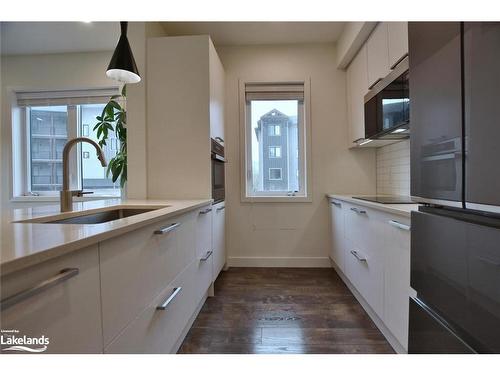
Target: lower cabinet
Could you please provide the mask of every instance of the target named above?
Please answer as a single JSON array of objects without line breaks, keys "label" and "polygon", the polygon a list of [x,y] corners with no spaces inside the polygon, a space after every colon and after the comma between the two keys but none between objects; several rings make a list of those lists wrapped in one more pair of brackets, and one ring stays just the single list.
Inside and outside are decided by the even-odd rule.
[{"label": "lower cabinet", "polygon": [[[17,337],[41,338],[43,336],[48,340],[47,344],[25,346],[45,353],[102,353],[102,336],[98,246],[94,245],[72,253],[2,277],[1,282],[2,309],[1,314],[1,329],[10,333],[1,332],[4,339],[8,336]],[[5,349],[10,345],[2,345],[3,353],[23,353],[16,350],[10,351]]]},{"label": "lower cabinet", "polygon": [[223,268],[226,262],[225,243],[225,202],[221,202],[214,205],[213,206],[214,211],[213,216],[213,230],[212,234],[213,248],[213,280],[214,282]]},{"label": "lower cabinet", "polygon": [[[330,199],[331,221],[331,229],[333,248],[331,254],[332,259],[337,265],[344,275],[368,304],[403,348],[407,351],[409,314],[408,309],[408,300],[410,293],[410,219],[404,216],[391,214],[374,209],[335,199]],[[344,265],[342,269],[342,260]]]}]

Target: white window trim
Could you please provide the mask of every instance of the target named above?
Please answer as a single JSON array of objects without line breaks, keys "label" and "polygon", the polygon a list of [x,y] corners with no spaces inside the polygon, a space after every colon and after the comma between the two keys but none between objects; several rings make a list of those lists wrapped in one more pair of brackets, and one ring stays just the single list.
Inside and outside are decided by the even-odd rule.
[{"label": "white window trim", "polygon": [[[12,202],[58,201],[59,201],[59,191],[41,193],[40,195],[27,195],[26,187],[31,188],[31,181],[28,164],[26,158],[29,153],[29,140],[19,143],[18,141],[15,147],[13,143],[14,138],[24,137],[26,139],[26,132],[28,124],[26,117],[27,114],[23,107],[18,106],[18,97],[19,93],[28,92],[48,92],[56,92],[59,90],[44,90],[22,87],[6,87],[5,103],[3,107],[6,111],[2,121],[5,121],[6,139],[8,139],[7,146],[5,151],[8,155],[9,187],[8,199]],[[94,87],[80,88],[60,91],[75,93],[87,91],[90,93],[97,93],[104,91],[114,90],[115,94],[119,94],[121,88],[117,86],[103,88],[99,87]],[[121,196],[95,193],[89,196],[74,199],[78,201],[97,200],[113,198],[113,200]],[[70,156],[70,162],[79,162],[76,156],[77,151],[82,146],[78,145],[71,151],[74,156]],[[70,180],[71,186],[78,186],[80,189],[80,181],[74,182],[71,175]],[[13,130],[14,122],[21,128],[15,135]],[[70,170],[79,171],[81,168],[75,168],[70,167]],[[69,130],[68,136],[75,136],[71,130]],[[68,105],[68,114],[70,110],[70,105]]]},{"label": "white window trim", "polygon": [[284,196],[282,192],[272,193],[274,192],[266,192],[262,195],[247,196],[247,159],[251,154],[251,146],[249,142],[247,144],[248,130],[246,126],[249,114],[247,110],[247,106],[245,94],[245,85],[252,83],[256,84],[264,82],[261,80],[243,79],[239,79],[239,110],[240,142],[240,198],[241,202],[307,202],[309,203],[313,201],[312,186],[312,166],[311,143],[312,136],[311,105],[310,77],[305,78],[277,79],[273,81],[279,84],[299,82],[304,86],[304,112],[302,110],[304,127],[304,137],[300,137],[301,142],[298,148],[304,150],[303,154],[305,158],[301,163],[303,170],[302,176],[305,180],[305,184],[302,180],[302,185],[305,189],[305,195],[295,196]]}]

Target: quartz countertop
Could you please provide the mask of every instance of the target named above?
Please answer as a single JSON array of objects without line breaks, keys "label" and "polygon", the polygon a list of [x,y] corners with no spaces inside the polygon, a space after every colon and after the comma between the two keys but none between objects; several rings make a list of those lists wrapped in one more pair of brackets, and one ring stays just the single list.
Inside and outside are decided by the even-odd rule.
[{"label": "quartz countertop", "polygon": [[[184,213],[211,203],[212,199],[188,200],[131,200],[111,199],[109,200],[78,202],[74,203],[73,212],[61,213],[58,205],[40,206],[10,210],[2,213],[1,221],[0,256],[0,274],[4,275],[42,262],[97,243],[166,218]],[[17,222],[27,220],[39,220],[43,221],[43,217],[61,215],[60,219],[74,216],[83,211],[87,213],[95,213],[108,210],[112,207],[118,208],[131,208],[162,208],[132,216],[99,224],[52,224]]]},{"label": "quartz countertop", "polygon": [[[404,216],[409,218],[411,215],[411,211],[417,211],[419,204],[385,204],[363,200],[354,198],[348,195],[328,194],[327,193],[327,197],[355,204],[364,206],[394,214]],[[364,195],[357,195],[362,197]]]}]

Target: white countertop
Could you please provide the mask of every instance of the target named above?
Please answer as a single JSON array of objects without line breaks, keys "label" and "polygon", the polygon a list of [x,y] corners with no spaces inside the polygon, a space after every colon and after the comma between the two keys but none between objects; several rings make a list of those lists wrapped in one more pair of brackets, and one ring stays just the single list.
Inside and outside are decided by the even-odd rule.
[{"label": "white countertop", "polygon": [[84,211],[91,213],[103,211],[112,206],[124,206],[136,208],[145,208],[167,206],[156,210],[100,224],[69,224],[17,223],[13,221],[30,220],[47,216],[60,215],[59,205],[39,206],[12,210],[2,213],[1,223],[0,254],[0,273],[4,275],[15,271],[102,241],[166,218],[180,214],[211,203],[212,199],[196,200],[130,200],[113,199],[109,200],[78,202],[74,204],[74,211],[63,214],[65,218],[74,216],[75,212]]},{"label": "white countertop", "polygon": [[[411,211],[417,211],[419,204],[385,204],[363,200],[354,198],[351,196],[345,195],[331,194],[327,194],[327,198],[333,198],[338,200],[356,204],[398,215],[401,215],[409,218],[411,215]],[[363,197],[363,195],[359,195],[357,196]]]}]

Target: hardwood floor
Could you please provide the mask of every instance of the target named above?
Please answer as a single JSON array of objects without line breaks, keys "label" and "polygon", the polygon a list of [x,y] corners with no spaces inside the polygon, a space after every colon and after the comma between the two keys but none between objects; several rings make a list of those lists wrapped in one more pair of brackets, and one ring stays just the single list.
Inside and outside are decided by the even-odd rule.
[{"label": "hardwood floor", "polygon": [[242,353],[394,353],[391,347],[349,290],[333,269],[279,268],[232,268],[220,275],[215,284],[215,297],[208,298],[178,352],[183,353],[211,353],[215,354]]}]

